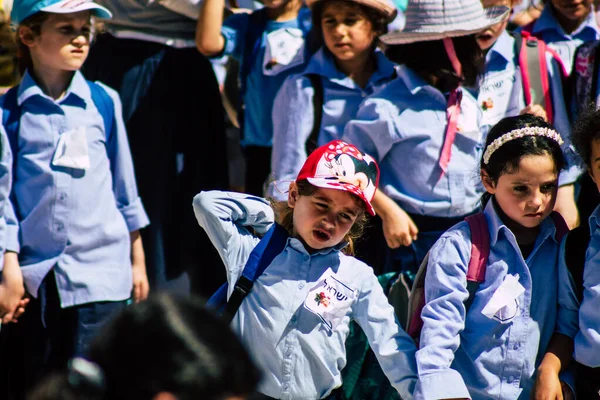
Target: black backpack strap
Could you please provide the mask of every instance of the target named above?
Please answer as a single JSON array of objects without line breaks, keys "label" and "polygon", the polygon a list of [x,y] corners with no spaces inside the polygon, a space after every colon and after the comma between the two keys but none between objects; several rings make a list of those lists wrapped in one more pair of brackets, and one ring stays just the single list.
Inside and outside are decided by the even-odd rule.
[{"label": "black backpack strap", "polygon": [[581,302],[583,298],[583,276],[584,272],[586,251],[588,247],[590,239],[590,235],[589,228],[585,225],[581,225],[568,233],[566,237],[565,250],[565,261],[568,269],[574,281],[578,298]]},{"label": "black backpack strap", "polygon": [[[569,96],[569,106],[572,106],[572,111],[578,114],[580,110],[585,109],[595,102],[596,98],[599,62],[597,55],[597,49],[600,41],[594,41],[585,43],[578,47],[574,57],[574,64],[569,83],[570,88],[568,88]],[[575,114],[572,119],[577,119]]]},{"label": "black backpack strap", "polygon": [[313,101],[313,107],[314,119],[311,133],[305,144],[305,148],[307,156],[309,155],[317,148],[318,138],[321,128],[323,113],[323,109],[324,97],[322,79],[320,75],[312,73],[304,75],[309,79],[314,90]]}]

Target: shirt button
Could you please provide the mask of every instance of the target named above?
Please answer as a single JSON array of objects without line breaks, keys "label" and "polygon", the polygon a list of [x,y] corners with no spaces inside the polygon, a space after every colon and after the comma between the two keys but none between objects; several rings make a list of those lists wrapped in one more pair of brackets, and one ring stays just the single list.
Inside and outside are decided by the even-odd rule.
[{"label": "shirt button", "polygon": [[304,261],[307,262],[309,261],[310,257],[309,255],[305,255],[304,257]]},{"label": "shirt button", "polygon": [[520,348],[520,344],[519,343],[515,343],[513,346],[513,347],[514,350],[518,350]]},{"label": "shirt button", "polygon": [[65,193],[61,193],[59,196],[60,201],[61,200],[65,200],[67,196]]},{"label": "shirt button", "polygon": [[61,231],[64,227],[63,223],[59,222],[56,226],[58,231]]},{"label": "shirt button", "polygon": [[300,282],[298,286],[299,289],[303,289],[305,285],[303,282]]},{"label": "shirt button", "polygon": [[514,380],[514,377],[513,376],[509,376],[507,380],[507,381],[510,385]]},{"label": "shirt button", "polygon": [[284,384],[283,387],[284,391],[289,391],[289,386],[288,384]]}]

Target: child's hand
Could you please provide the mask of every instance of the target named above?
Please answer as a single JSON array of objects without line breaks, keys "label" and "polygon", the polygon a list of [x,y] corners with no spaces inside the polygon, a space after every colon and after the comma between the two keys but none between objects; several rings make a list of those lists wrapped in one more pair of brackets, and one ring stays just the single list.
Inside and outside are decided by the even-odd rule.
[{"label": "child's hand", "polygon": [[521,115],[526,114],[531,114],[540,117],[545,121],[548,122],[548,120],[546,112],[544,108],[540,105],[536,104],[533,104],[526,107],[522,110],[521,110],[519,114]]},{"label": "child's hand", "polygon": [[418,229],[407,213],[393,200],[378,189],[372,202],[376,211],[382,220],[383,231],[387,244],[391,248],[397,248],[401,246],[409,246],[413,241],[417,239]]},{"label": "child's hand", "polygon": [[13,252],[5,252],[4,265],[2,273],[2,281],[0,284],[0,314],[2,323],[17,322],[17,318],[22,315],[30,299],[25,297],[25,291],[22,274],[19,266],[17,254]]},{"label": "child's hand", "polygon": [[531,398],[537,400],[563,400],[562,386],[557,372],[551,369],[546,369],[540,368],[537,372],[536,380],[533,392]]},{"label": "child's hand", "polygon": [[138,230],[130,233],[131,245],[132,275],[132,279],[133,283],[132,288],[132,296],[135,303],[138,303],[144,300],[148,297],[149,289],[149,284],[146,269],[145,258],[141,236]]},{"label": "child's hand", "polygon": [[147,298],[149,293],[149,284],[146,269],[145,263],[132,264],[132,277],[133,281],[132,296],[135,303],[139,303]]},{"label": "child's hand", "polygon": [[580,222],[579,217],[579,213],[575,202],[574,195],[574,185],[566,185],[559,187],[557,194],[554,210],[560,213],[563,217],[569,228],[569,229],[573,229],[578,226]]}]

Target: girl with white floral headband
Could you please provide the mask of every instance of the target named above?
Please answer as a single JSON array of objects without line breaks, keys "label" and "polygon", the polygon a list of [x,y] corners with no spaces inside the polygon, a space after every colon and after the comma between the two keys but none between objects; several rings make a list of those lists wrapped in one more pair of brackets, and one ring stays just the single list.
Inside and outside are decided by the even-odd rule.
[{"label": "girl with white floral headband", "polygon": [[[425,282],[425,304],[421,316],[423,323],[420,339],[420,349],[416,355],[419,378],[414,399],[520,399],[563,398],[561,392],[569,390],[557,376],[570,360],[573,350],[573,338],[578,330],[578,302],[566,267],[558,263],[561,238],[568,230],[560,214],[552,211],[556,200],[559,172],[565,165],[561,136],[541,118],[527,114],[503,119],[491,129],[487,138],[481,163],[481,179],[486,190],[483,215],[486,222],[478,234],[464,221],[443,234],[430,251]],[[473,252],[472,244],[479,241],[489,244],[489,249],[481,251],[487,257],[481,283],[470,285],[469,264]]]}]

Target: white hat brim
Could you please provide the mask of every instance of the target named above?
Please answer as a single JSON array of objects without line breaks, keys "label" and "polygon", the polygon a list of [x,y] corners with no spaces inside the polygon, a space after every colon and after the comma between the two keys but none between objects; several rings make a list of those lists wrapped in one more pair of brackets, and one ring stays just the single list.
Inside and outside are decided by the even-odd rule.
[{"label": "white hat brim", "polygon": [[454,37],[465,36],[478,33],[493,25],[503,22],[510,16],[510,8],[503,6],[490,7],[485,9],[486,17],[482,23],[469,28],[468,30],[458,29],[453,30],[447,27],[440,27],[439,31],[426,30],[400,31],[392,32],[381,36],[380,39],[384,44],[393,45],[405,44],[424,41],[440,40],[445,38]]},{"label": "white hat brim", "polygon": [[39,10],[50,13],[62,14],[73,13],[90,10],[94,16],[105,19],[109,19],[112,18],[112,14],[109,10],[102,6],[93,2],[82,2],[74,7],[69,7],[68,4],[73,2],[73,0],[64,0]]}]

